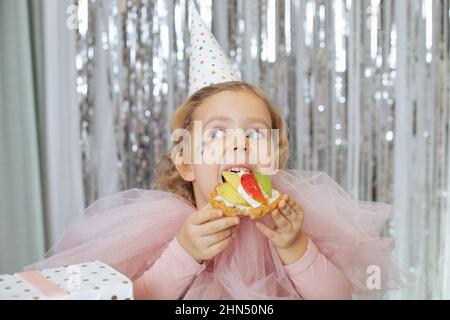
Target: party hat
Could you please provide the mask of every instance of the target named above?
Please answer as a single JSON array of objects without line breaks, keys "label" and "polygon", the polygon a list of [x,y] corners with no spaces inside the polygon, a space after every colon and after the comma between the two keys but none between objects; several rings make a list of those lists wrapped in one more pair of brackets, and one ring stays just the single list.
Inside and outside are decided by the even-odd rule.
[{"label": "party hat", "polygon": [[190,48],[191,52],[190,57],[189,88],[189,96],[198,90],[209,85],[219,83],[231,81],[239,81],[240,79],[227,57],[215,38],[206,26],[195,7],[191,5],[190,12],[191,43]]}]

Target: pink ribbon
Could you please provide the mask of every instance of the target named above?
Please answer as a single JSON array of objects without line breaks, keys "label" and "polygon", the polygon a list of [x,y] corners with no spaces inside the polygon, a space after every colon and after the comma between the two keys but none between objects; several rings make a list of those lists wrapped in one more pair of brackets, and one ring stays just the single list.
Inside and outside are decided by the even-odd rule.
[{"label": "pink ribbon", "polygon": [[37,271],[29,271],[25,272],[17,273],[17,274],[36,289],[43,293],[47,298],[52,299],[66,299],[69,295],[67,292],[43,276]]}]

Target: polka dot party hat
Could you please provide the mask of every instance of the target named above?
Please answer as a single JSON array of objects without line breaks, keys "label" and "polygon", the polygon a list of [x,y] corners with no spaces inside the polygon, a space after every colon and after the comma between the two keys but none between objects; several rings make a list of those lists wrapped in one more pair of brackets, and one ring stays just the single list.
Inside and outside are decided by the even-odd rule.
[{"label": "polka dot party hat", "polygon": [[189,83],[189,96],[198,90],[209,85],[219,83],[231,81],[239,81],[240,79],[231,64],[227,57],[215,38],[206,26],[195,7],[191,5],[190,10],[191,51],[190,58]]}]

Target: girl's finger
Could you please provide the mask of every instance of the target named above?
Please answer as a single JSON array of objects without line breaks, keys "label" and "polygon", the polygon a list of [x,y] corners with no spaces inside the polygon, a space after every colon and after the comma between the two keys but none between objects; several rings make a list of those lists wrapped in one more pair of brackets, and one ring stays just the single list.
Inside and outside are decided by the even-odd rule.
[{"label": "girl's finger", "polygon": [[206,210],[213,209],[213,208],[210,202],[209,202],[200,210]]},{"label": "girl's finger", "polygon": [[210,251],[212,256],[216,255],[221,252],[230,244],[234,237],[235,236],[231,235],[223,240],[215,244],[214,244],[208,248],[208,251]]},{"label": "girl's finger", "polygon": [[295,212],[289,204],[290,203],[289,200],[291,199],[284,200],[284,199],[279,203],[278,207],[284,216],[288,219],[290,223],[294,223],[295,220],[297,220],[297,217]]},{"label": "girl's finger", "polygon": [[298,203],[294,198],[289,197],[286,201],[286,203],[292,207],[301,208],[301,207]]},{"label": "girl's finger", "polygon": [[281,213],[279,209],[275,209],[272,213],[272,217],[276,225],[281,231],[288,232],[291,230],[292,226],[289,220]]},{"label": "girl's finger", "polygon": [[287,199],[284,195],[278,204],[277,207],[280,209],[284,209],[288,207],[289,199]]},{"label": "girl's finger", "polygon": [[256,225],[259,230],[268,238],[273,241],[276,239],[279,234],[279,233],[260,222],[256,222]]},{"label": "girl's finger", "polygon": [[199,225],[214,219],[222,216],[222,212],[220,210],[216,209],[204,209],[206,210],[201,210],[194,213],[191,220],[192,224]]},{"label": "girl's finger", "polygon": [[199,228],[200,235],[210,235],[226,229],[230,227],[238,225],[240,221],[238,217],[223,217],[225,218],[218,219],[204,223]]},{"label": "girl's finger", "polygon": [[286,206],[289,200],[289,196],[287,194],[283,194],[281,197],[281,199],[277,205],[278,208],[282,208]]},{"label": "girl's finger", "polygon": [[291,209],[293,213],[292,216],[293,217],[292,220],[290,220],[294,227],[296,228],[302,225],[303,221],[304,213],[303,209],[297,202],[293,201],[292,201],[288,203],[288,205]]},{"label": "girl's finger", "polygon": [[294,200],[290,200],[288,203],[288,206],[292,208],[295,213],[301,218],[303,217],[304,212],[303,208],[298,202]]},{"label": "girl's finger", "polygon": [[231,227],[216,233],[208,235],[203,237],[205,242],[207,245],[209,247],[217,243],[222,241],[232,235],[234,227]]}]

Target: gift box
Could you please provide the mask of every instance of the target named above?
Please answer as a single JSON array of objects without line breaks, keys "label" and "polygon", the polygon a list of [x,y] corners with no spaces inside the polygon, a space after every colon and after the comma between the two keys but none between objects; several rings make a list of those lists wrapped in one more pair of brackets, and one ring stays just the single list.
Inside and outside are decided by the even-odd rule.
[{"label": "gift box", "polygon": [[0,299],[35,300],[62,299],[73,300],[126,300],[133,299],[133,290],[132,281],[111,267],[99,261],[92,262],[67,266],[36,271],[31,271],[16,273],[12,275],[0,275]]}]

